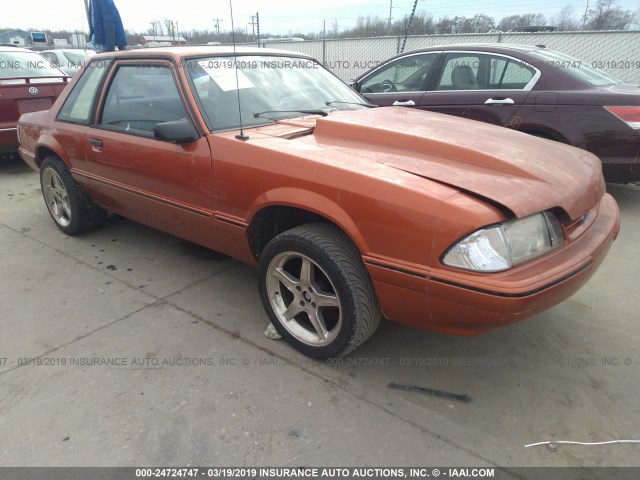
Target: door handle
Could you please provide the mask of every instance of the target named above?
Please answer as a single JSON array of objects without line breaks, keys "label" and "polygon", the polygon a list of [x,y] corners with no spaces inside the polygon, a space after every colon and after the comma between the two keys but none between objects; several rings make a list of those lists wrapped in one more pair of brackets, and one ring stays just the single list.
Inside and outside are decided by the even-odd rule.
[{"label": "door handle", "polygon": [[510,98],[489,98],[483,103],[486,105],[513,105],[515,102]]},{"label": "door handle", "polygon": [[415,106],[415,102],[412,100],[409,100],[405,101],[394,101],[393,106]]},{"label": "door handle", "polygon": [[98,148],[102,148],[103,147],[103,143],[101,140],[92,138],[88,140],[88,142],[89,144]]}]

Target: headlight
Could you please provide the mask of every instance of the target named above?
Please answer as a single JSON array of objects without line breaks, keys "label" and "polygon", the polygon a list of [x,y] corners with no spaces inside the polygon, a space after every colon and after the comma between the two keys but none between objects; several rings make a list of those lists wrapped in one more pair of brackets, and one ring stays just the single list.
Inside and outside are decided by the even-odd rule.
[{"label": "headlight", "polygon": [[445,254],[442,260],[445,265],[480,272],[496,272],[505,270],[546,253],[560,246],[564,242],[561,226],[555,215],[550,212],[542,212],[525,218],[506,221],[499,224],[481,229],[469,235],[452,246]]}]

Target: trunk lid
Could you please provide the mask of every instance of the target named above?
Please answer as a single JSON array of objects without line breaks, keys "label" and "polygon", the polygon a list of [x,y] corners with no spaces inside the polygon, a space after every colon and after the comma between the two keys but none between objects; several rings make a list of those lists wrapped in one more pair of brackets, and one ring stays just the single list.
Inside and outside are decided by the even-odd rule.
[{"label": "trunk lid", "polygon": [[[67,77],[43,78],[15,77],[17,78],[0,78],[0,131],[8,132],[16,128],[20,115],[31,112],[44,110],[48,110],[67,85]],[[3,143],[14,143],[17,147],[17,136],[14,141],[15,134],[6,136],[10,140],[2,141],[4,148],[14,146]]]},{"label": "trunk lid", "polygon": [[50,78],[25,78],[6,78],[0,79],[0,123],[13,122],[14,126],[17,122],[20,115],[29,112],[49,109],[54,101],[67,85],[66,77]]}]

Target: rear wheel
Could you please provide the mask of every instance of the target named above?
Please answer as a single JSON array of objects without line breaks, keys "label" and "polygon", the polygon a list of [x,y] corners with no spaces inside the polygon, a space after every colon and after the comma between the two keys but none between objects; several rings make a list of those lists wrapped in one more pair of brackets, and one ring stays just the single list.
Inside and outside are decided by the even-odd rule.
[{"label": "rear wheel", "polygon": [[94,203],[73,178],[66,164],[59,158],[55,156],[50,156],[44,159],[40,167],[40,179],[43,196],[48,210],[52,218],[60,230],[69,235],[76,235],[99,227],[106,221],[106,211]]},{"label": "rear wheel", "polygon": [[259,288],[262,302],[277,332],[300,352],[311,357],[324,358],[346,354],[360,345],[373,333],[380,323],[382,316],[370,278],[362,263],[359,252],[344,232],[330,224],[307,224],[287,231],[272,239],[260,256],[259,271]]}]

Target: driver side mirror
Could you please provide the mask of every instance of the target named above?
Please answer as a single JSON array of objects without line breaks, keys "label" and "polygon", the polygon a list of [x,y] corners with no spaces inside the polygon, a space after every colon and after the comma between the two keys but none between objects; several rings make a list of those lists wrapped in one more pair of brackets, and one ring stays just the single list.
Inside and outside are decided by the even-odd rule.
[{"label": "driver side mirror", "polygon": [[162,122],[157,124],[154,129],[154,139],[172,142],[178,144],[190,143],[198,139],[199,137],[198,133],[190,120],[186,118],[174,121]]}]

